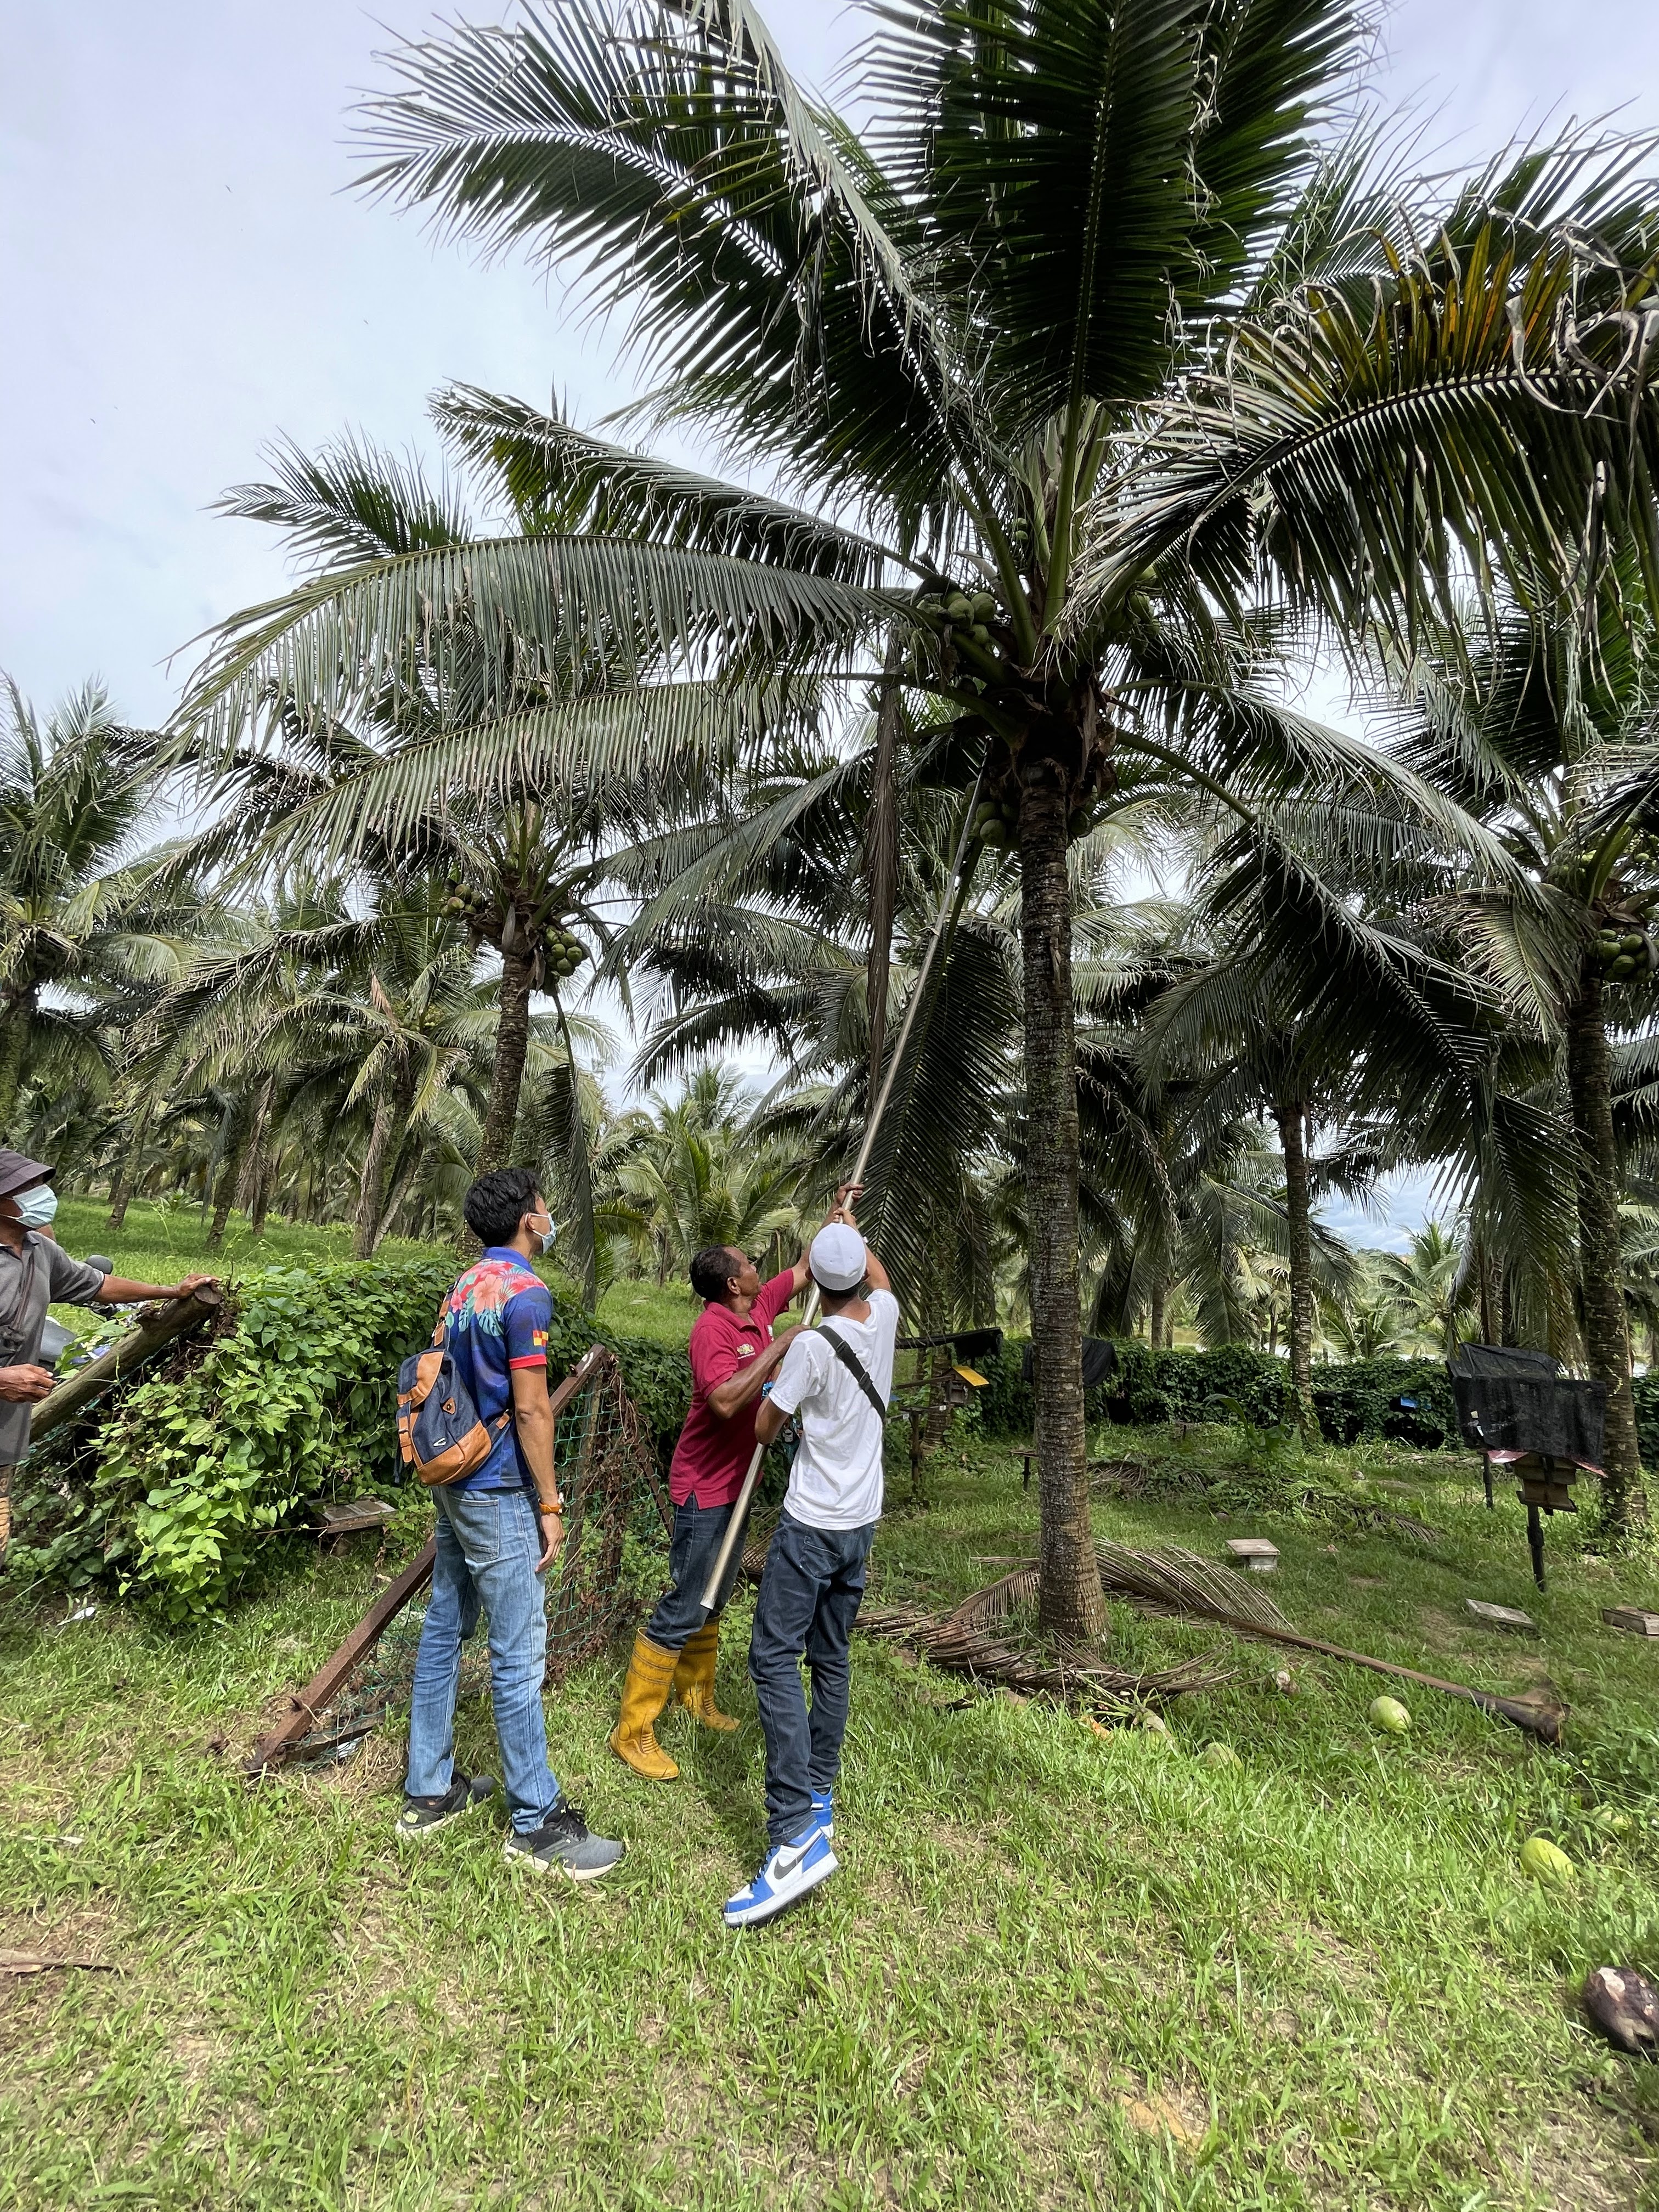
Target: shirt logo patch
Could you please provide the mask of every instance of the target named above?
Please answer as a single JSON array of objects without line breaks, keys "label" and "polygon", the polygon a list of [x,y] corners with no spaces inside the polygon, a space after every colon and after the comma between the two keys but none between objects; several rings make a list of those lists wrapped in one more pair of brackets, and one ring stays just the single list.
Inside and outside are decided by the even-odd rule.
[{"label": "shirt logo patch", "polygon": [[548,1332],[544,1329],[534,1329],[532,1333],[532,1343],[533,1347],[538,1350],[545,1350],[548,1341]]},{"label": "shirt logo patch", "polygon": [[737,1356],[740,1358],[750,1358],[755,1356],[755,1346],[745,1343],[738,1346],[737,1349]]}]

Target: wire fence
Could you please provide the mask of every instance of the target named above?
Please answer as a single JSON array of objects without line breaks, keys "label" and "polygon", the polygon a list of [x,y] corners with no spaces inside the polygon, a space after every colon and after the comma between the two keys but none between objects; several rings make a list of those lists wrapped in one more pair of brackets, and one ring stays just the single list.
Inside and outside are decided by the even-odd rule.
[{"label": "wire fence", "polygon": [[[608,1358],[588,1384],[558,1413],[554,1456],[565,1504],[566,1540],[559,1559],[544,1578],[548,1684],[557,1685],[577,1666],[606,1650],[641,1617],[665,1581],[671,1519],[648,1443],[615,1359]],[[293,1753],[300,1761],[313,1764],[345,1757],[389,1715],[407,1708],[425,1613],[424,1605],[410,1604],[392,1621]],[[482,1696],[489,1687],[489,1652],[482,1632],[463,1645],[460,1697]]]}]

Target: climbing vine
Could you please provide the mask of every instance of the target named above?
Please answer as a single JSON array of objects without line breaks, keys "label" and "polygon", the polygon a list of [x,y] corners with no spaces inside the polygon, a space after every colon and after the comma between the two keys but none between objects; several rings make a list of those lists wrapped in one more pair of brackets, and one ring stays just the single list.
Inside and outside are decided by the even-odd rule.
[{"label": "climbing vine", "polygon": [[[100,1583],[148,1601],[167,1620],[179,1623],[222,1609],[269,1555],[274,1540],[312,1522],[319,1502],[402,1484],[393,1421],[398,1361],[428,1340],[439,1304],[457,1268],[453,1255],[416,1261],[343,1261],[263,1269],[238,1281],[219,1334],[180,1346],[84,1423],[50,1439],[16,1478],[17,1535],[7,1565],[13,1586],[45,1582],[76,1590]],[[684,1355],[623,1339],[608,1339],[617,1351],[625,1382],[660,1459],[677,1432],[690,1399]],[[600,1333],[579,1308],[556,1303],[549,1374],[560,1377]]]}]

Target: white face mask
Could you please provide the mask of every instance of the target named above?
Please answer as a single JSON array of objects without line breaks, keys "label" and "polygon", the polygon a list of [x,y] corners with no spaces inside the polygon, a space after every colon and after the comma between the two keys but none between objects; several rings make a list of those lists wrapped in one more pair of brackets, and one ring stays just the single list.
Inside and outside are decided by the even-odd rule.
[{"label": "white face mask", "polygon": [[25,1228],[38,1229],[48,1225],[54,1218],[58,1205],[57,1194],[50,1185],[41,1184],[15,1195],[13,1201],[16,1208],[16,1218]]},{"label": "white face mask", "polygon": [[[530,1233],[538,1239],[540,1250],[544,1255],[553,1250],[556,1239],[556,1228],[550,1213],[547,1217],[549,1226],[545,1231],[537,1231],[532,1225]],[[532,1215],[526,1218],[532,1224],[537,1217]]]}]

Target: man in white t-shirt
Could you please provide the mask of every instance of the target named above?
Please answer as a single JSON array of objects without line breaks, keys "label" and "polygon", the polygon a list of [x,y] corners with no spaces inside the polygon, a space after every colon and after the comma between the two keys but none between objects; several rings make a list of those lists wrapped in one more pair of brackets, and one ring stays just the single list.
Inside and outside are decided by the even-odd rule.
[{"label": "man in white t-shirt", "polygon": [[[781,1519],[771,1541],[756,1611],[749,1662],[765,1737],[769,1855],[753,1881],[725,1905],[726,1923],[737,1928],[768,1921],[835,1872],[832,1796],[847,1723],[849,1692],[849,1637],[865,1587],[866,1561],[883,1503],[883,1447],[899,1311],[885,1272],[853,1222],[849,1206],[814,1237],[808,1264],[823,1297],[823,1323],[796,1334],[757,1418],[756,1437],[769,1445],[792,1415],[801,1431]],[[810,1714],[799,1668],[804,1655],[812,1674]]]}]

